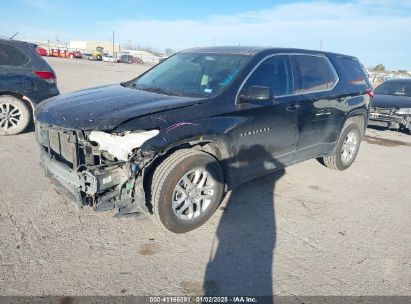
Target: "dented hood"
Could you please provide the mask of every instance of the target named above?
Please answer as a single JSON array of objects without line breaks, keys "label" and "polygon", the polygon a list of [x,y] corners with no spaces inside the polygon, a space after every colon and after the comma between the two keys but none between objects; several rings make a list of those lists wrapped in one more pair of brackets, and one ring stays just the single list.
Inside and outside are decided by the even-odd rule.
[{"label": "dented hood", "polygon": [[51,98],[39,104],[36,109],[35,116],[38,121],[48,124],[70,129],[95,130],[110,130],[127,120],[152,113],[183,107],[207,101],[207,99],[181,97],[179,96],[170,96],[143,91],[125,87],[120,84],[116,84],[88,89]]},{"label": "dented hood", "polygon": [[378,107],[389,108],[410,108],[411,106],[411,97],[405,96],[388,95],[376,94],[372,102],[372,106]]}]

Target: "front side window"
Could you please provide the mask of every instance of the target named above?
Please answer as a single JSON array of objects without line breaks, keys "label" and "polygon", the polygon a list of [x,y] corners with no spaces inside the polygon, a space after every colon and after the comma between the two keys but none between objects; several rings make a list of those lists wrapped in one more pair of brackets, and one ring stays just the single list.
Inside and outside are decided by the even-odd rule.
[{"label": "front side window", "polygon": [[233,81],[240,69],[244,67],[250,58],[250,56],[233,54],[212,54],[190,53],[179,53],[162,62],[146,73],[134,81],[130,86],[137,89],[166,94],[193,97],[209,97],[214,96]]},{"label": "front side window", "polygon": [[251,75],[244,86],[245,91],[251,86],[257,85],[262,86],[270,87],[274,96],[279,96],[290,95],[294,93],[294,83],[290,58],[288,55],[276,55],[267,59],[257,67],[257,68]]},{"label": "front side window", "polygon": [[338,79],[337,75],[334,68],[331,63],[327,58],[322,56],[302,55],[294,55],[298,77],[299,77],[300,87],[299,93],[306,93],[327,90],[332,89]]},{"label": "front side window", "polygon": [[0,66],[19,66],[23,65],[29,61],[28,57],[26,56],[14,47],[6,44],[0,44]]}]

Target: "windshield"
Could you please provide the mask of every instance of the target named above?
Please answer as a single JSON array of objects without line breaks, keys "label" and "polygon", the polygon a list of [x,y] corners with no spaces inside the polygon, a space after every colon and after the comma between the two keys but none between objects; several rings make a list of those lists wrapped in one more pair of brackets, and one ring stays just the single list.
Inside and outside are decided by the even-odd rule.
[{"label": "windshield", "polygon": [[385,95],[389,95],[406,96],[411,97],[411,82],[397,82],[392,81],[383,83],[375,89],[375,93],[378,94]]},{"label": "windshield", "polygon": [[232,82],[238,72],[246,63],[250,58],[250,56],[230,54],[210,54],[188,53],[179,53],[164,61],[130,84],[133,88],[165,94],[193,97],[207,97],[214,96],[226,86]]}]

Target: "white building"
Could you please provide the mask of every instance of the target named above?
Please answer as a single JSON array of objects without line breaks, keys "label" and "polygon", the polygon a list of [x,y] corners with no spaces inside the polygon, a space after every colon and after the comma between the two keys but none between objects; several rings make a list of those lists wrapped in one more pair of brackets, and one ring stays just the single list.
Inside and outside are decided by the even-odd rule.
[{"label": "white building", "polygon": [[114,52],[115,54],[121,51],[120,46],[120,45],[115,43],[114,46],[111,42],[105,41],[70,41],[69,46],[68,46],[70,49],[77,50],[84,52],[90,52],[94,51],[98,47],[103,47],[104,51],[112,55],[113,55],[113,49],[114,47]]}]

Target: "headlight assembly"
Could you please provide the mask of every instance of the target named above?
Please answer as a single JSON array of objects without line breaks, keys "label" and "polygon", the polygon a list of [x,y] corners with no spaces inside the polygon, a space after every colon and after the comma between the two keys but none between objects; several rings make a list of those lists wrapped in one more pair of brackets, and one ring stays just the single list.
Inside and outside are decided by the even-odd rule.
[{"label": "headlight assembly", "polygon": [[107,152],[111,154],[119,160],[127,161],[128,157],[132,150],[139,147],[146,141],[157,135],[160,132],[157,130],[152,130],[150,131],[134,131],[134,132],[125,134],[121,136],[114,134],[110,134],[100,131],[92,131],[89,136],[89,140],[93,141],[99,144],[99,149]]}]

